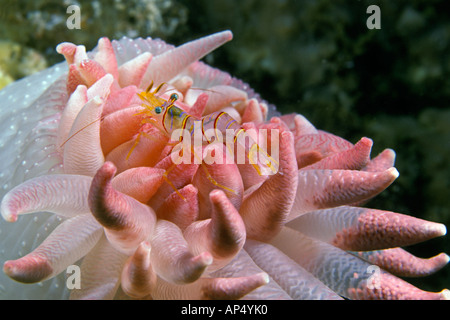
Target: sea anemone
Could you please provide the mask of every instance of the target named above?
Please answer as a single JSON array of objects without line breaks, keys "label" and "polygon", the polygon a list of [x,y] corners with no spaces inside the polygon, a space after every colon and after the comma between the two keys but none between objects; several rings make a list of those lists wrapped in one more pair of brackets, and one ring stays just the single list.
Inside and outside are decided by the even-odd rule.
[{"label": "sea anemone", "polygon": [[[300,114],[280,115],[245,83],[198,60],[233,37],[230,31],[224,31],[175,47],[156,39],[122,39],[116,42],[102,37],[93,52],[86,52],[85,46],[63,43],[56,49],[67,61],[15,83],[1,91],[1,183],[4,194],[0,211],[5,221],[1,225],[3,272],[15,281],[37,285],[20,285],[2,276],[0,295],[4,298],[61,298],[88,299],[134,298],[139,299],[378,299],[449,299],[448,289],[437,293],[424,291],[399,278],[429,275],[446,265],[450,257],[443,253],[428,259],[415,257],[400,247],[415,244],[447,233],[444,225],[397,213],[361,207],[365,202],[387,188],[398,176],[394,163],[394,151],[387,149],[374,158],[370,157],[372,140],[364,137],[354,144],[332,134],[317,129]],[[174,164],[170,155],[173,145],[167,135],[146,121],[138,95],[151,84],[167,83],[169,89],[160,92],[160,98],[167,101],[169,92],[178,92],[177,106],[190,114],[201,117],[220,110],[230,115],[248,131],[272,130],[279,143],[279,168],[274,175],[259,175],[250,164]],[[69,286],[70,274],[79,267],[78,285]],[[230,193],[219,186],[227,186],[235,192]]]}]

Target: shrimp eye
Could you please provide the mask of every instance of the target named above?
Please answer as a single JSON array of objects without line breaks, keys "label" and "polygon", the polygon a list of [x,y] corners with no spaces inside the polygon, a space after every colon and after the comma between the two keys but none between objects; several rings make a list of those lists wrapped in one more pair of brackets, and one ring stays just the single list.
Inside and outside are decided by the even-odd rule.
[{"label": "shrimp eye", "polygon": [[172,95],[171,93],[170,100],[170,101],[174,102],[179,98],[178,94],[174,93]]},{"label": "shrimp eye", "polygon": [[162,108],[158,106],[157,108],[156,106],[154,110],[156,114],[160,114],[162,112]]}]

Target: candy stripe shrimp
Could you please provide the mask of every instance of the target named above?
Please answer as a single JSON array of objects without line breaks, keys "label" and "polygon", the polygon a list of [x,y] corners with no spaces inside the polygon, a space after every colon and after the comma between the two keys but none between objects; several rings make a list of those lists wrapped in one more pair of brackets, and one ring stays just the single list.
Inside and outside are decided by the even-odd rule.
[{"label": "candy stripe shrimp", "polygon": [[[221,111],[216,112],[201,118],[196,118],[174,104],[179,98],[176,93],[171,94],[167,101],[156,95],[165,83],[160,84],[157,88],[152,91],[153,81],[146,91],[137,94],[145,103],[143,104],[144,110],[138,114],[144,114],[144,118],[143,123],[151,123],[162,132],[176,141],[182,142],[187,131],[192,138],[197,127],[201,129],[202,140],[208,144],[212,143],[212,137],[215,137],[214,142],[225,142],[221,139],[226,135],[232,135],[232,144],[239,146],[244,150],[250,164],[252,164],[259,175],[268,175],[277,173],[278,162],[274,159],[250,137],[237,121],[225,112]],[[235,193],[234,190],[219,184],[214,180],[204,167],[206,173],[209,180],[215,185],[231,193]],[[139,140],[139,135],[134,145],[128,154],[130,155]],[[195,157],[199,158],[192,147],[191,151]],[[165,179],[170,171],[173,167],[166,170]],[[227,148],[232,151],[230,145],[226,143]],[[207,132],[212,133],[208,135]]]}]

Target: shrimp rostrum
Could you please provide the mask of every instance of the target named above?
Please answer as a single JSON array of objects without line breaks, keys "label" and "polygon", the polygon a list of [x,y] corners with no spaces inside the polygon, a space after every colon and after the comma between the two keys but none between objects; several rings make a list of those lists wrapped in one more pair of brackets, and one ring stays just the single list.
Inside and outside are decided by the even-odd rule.
[{"label": "shrimp rostrum", "polygon": [[[278,170],[277,152],[274,151],[274,143],[271,144],[272,156],[267,152],[265,147],[260,146],[250,134],[232,117],[224,111],[217,111],[201,118],[196,117],[179,107],[175,105],[179,97],[177,93],[172,93],[167,101],[157,95],[164,83],[153,89],[153,81],[146,90],[137,95],[144,101],[142,114],[144,115],[143,122],[152,124],[176,144],[171,154],[174,164],[178,164],[182,161],[192,161],[199,164],[205,163],[210,164],[215,161],[223,161],[223,156],[211,157],[205,156],[202,148],[206,145],[217,144],[225,145],[227,163],[233,162],[237,164],[250,164],[260,176],[274,175]],[[219,184],[207,173],[208,179],[217,186],[229,192],[235,192],[231,189]],[[128,155],[129,156],[138,142],[139,136]]]}]

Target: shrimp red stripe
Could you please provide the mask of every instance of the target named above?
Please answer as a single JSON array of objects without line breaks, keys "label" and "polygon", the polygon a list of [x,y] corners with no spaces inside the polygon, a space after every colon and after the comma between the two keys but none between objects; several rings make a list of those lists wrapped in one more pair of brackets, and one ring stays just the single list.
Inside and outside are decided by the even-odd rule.
[{"label": "shrimp red stripe", "polygon": [[214,130],[216,137],[216,139],[218,139],[217,130],[216,132],[217,128],[217,125],[219,118],[225,114],[227,113],[224,112],[220,112],[216,118],[214,122]]},{"label": "shrimp red stripe", "polygon": [[205,137],[208,143],[212,142],[206,137],[204,129],[204,121],[206,117],[203,117],[201,120],[201,128],[203,136]]},{"label": "shrimp red stripe", "polygon": [[169,109],[170,108],[166,108],[166,110],[164,112],[162,120],[162,125],[165,131],[168,133],[168,131],[165,125],[165,120],[167,113]]}]

